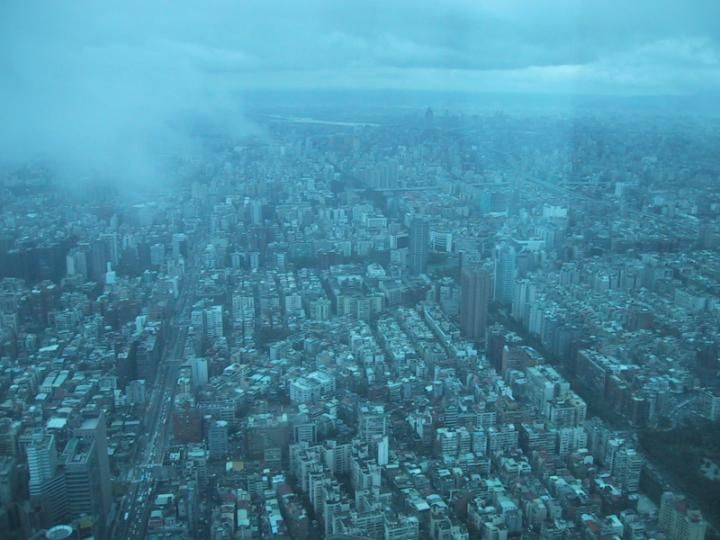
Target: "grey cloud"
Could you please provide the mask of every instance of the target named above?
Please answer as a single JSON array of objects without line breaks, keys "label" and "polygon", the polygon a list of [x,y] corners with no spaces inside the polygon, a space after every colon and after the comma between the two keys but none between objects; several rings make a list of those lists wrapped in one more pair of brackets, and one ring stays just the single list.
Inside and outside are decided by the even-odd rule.
[{"label": "grey cloud", "polygon": [[168,165],[178,157],[196,156],[204,151],[202,135],[195,132],[194,126],[203,125],[232,137],[242,135],[252,128],[243,117],[238,85],[221,74],[231,66],[239,65],[247,69],[255,60],[243,52],[186,40],[179,27],[154,32],[155,26],[142,17],[143,9],[130,13],[106,13],[99,5],[86,4],[81,11],[75,3],[67,13],[55,2],[45,11],[40,4],[4,6],[0,63],[4,81],[0,88],[0,101],[5,109],[0,134],[1,161],[14,165],[33,160],[47,161],[70,184],[82,185],[87,182],[109,181],[132,190],[167,184],[175,173]]},{"label": "grey cloud", "polygon": [[159,156],[199,153],[200,143],[182,119],[193,119],[234,136],[248,129],[238,96],[248,88],[389,88],[527,92],[688,94],[718,89],[718,59],[720,48],[720,3],[715,0],[633,0],[589,0],[485,1],[481,0],[245,1],[161,1],[89,2],[0,2],[0,102],[4,108],[0,139],[4,160],[42,157],[56,161],[78,177],[96,170],[115,178],[159,179],[168,174]]}]

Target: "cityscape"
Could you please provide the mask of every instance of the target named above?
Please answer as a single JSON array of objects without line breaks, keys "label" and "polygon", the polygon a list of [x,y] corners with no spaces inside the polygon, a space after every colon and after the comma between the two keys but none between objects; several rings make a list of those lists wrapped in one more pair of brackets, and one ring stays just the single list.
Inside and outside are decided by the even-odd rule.
[{"label": "cityscape", "polygon": [[[66,145],[87,147],[89,159],[29,156],[10,147],[0,162],[0,537],[4,540],[120,539],[127,540],[315,540],[708,540],[720,538],[720,116],[693,98],[670,92],[640,99],[635,94],[562,96],[422,88],[319,88],[244,92],[241,105],[208,109],[157,131],[146,131],[156,111],[127,125],[149,135],[105,145],[103,129],[80,137],[68,126]],[[150,101],[137,101],[136,117]]]}]

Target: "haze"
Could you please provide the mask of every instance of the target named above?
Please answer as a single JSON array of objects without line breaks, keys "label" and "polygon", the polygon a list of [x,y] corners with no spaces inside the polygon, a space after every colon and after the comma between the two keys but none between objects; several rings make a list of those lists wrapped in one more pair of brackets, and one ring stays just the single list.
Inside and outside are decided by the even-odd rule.
[{"label": "haze", "polygon": [[487,2],[454,0],[443,2],[422,1],[302,2],[4,2],[0,8],[0,102],[3,108],[0,142],[3,163],[15,165],[38,159],[48,162],[71,183],[102,178],[133,186],[163,182],[168,178],[167,158],[202,153],[201,136],[189,126],[203,125],[233,138],[252,128],[243,117],[243,97],[251,90],[394,90],[561,95],[715,97],[720,86],[720,6],[717,1],[672,2],[652,1],[591,1]]}]

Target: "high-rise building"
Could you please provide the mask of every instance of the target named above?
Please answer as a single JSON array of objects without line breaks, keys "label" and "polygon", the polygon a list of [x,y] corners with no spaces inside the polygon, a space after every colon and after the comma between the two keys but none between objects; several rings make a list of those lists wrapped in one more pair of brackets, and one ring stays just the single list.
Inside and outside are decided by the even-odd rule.
[{"label": "high-rise building", "polygon": [[190,360],[191,372],[192,386],[196,389],[207,384],[208,382],[208,363],[206,358],[199,357],[195,357]]},{"label": "high-rise building", "polygon": [[194,306],[194,308],[191,313],[191,326],[198,334],[203,335],[205,331],[205,318],[203,308]]},{"label": "high-rise building", "polygon": [[251,287],[245,287],[238,290],[233,294],[232,301],[232,311],[234,319],[239,320],[244,319],[245,313],[251,313],[253,317],[255,313],[255,302],[254,293]]},{"label": "high-rise building", "polygon": [[224,336],[223,323],[223,311],[222,306],[218,305],[209,307],[205,311],[205,325],[207,337],[211,339]]},{"label": "high-rise building", "polygon": [[499,303],[505,305],[510,305],[513,301],[513,294],[514,282],[516,275],[516,253],[514,248],[506,242],[496,247],[495,251],[494,272],[494,300]]},{"label": "high-rise building", "polygon": [[216,458],[221,458],[227,455],[228,451],[228,422],[223,420],[212,421],[208,431],[208,445],[209,455],[211,459]]},{"label": "high-rise building", "polygon": [[150,264],[155,267],[158,267],[162,265],[165,259],[165,245],[163,244],[157,243],[150,246]]},{"label": "high-rise building", "polygon": [[313,422],[301,422],[293,426],[293,441],[297,443],[302,442],[315,443],[317,439],[317,425]]},{"label": "high-rise building", "polygon": [[500,371],[502,364],[502,358],[505,345],[505,328],[501,325],[495,325],[488,329],[486,348],[488,361],[493,368]]},{"label": "high-rise building", "polygon": [[157,336],[149,333],[145,333],[136,339],[131,349],[131,353],[134,359],[135,375],[135,379],[144,379],[150,384],[156,376],[160,353],[160,343]]},{"label": "high-rise building", "polygon": [[17,485],[16,462],[15,457],[0,455],[0,507],[11,504],[17,492]]},{"label": "high-rise building", "polygon": [[331,302],[326,298],[322,297],[309,301],[309,308],[310,318],[314,320],[320,320],[322,321],[330,319],[331,309]]},{"label": "high-rise building", "polygon": [[386,436],[387,430],[387,418],[383,405],[362,405],[359,410],[359,435],[362,440],[369,443],[373,438]]},{"label": "high-rise building", "polygon": [[636,493],[639,489],[640,477],[644,463],[644,459],[634,448],[622,447],[616,454],[613,465],[613,475],[620,483],[623,490],[629,493]]},{"label": "high-rise building", "polygon": [[325,466],[335,474],[346,474],[350,472],[352,453],[352,445],[349,443],[338,444],[335,440],[326,440],[323,444],[321,452]]},{"label": "high-rise building", "polygon": [[117,265],[119,260],[119,247],[118,237],[117,233],[113,232],[109,232],[100,234],[100,239],[106,246],[106,253],[108,257],[108,261],[112,263],[113,267]]},{"label": "high-rise building", "polygon": [[33,433],[31,442],[26,448],[27,457],[30,476],[30,488],[40,485],[55,474],[57,459],[57,454],[53,435],[47,435],[41,431]]},{"label": "high-rise building", "polygon": [[18,453],[18,439],[21,428],[21,423],[18,421],[14,421],[8,418],[0,418],[0,455],[3,455],[17,457]]},{"label": "high-rise building", "polygon": [[485,339],[486,330],[491,291],[491,280],[489,272],[480,266],[473,265],[462,269],[461,275],[461,287],[462,293],[460,303],[460,324],[465,336],[472,340],[481,341]]},{"label": "high-rise building", "polygon": [[77,432],[77,434],[82,440],[94,442],[93,449],[97,466],[97,478],[94,479],[94,484],[100,493],[99,506],[101,514],[105,516],[109,513],[112,499],[110,472],[107,445],[106,422],[104,413],[100,412],[98,416],[90,418],[84,420]]},{"label": "high-rise building", "polygon": [[688,504],[685,497],[676,495],[671,492],[664,492],[661,497],[661,502],[658,514],[658,524],[660,529],[665,532],[671,540],[703,540],[706,534],[707,524],[699,511],[688,509]]},{"label": "high-rise building", "polygon": [[188,254],[188,239],[186,234],[182,233],[174,233],[172,240],[172,256],[176,259],[182,256],[182,257],[187,258]]},{"label": "high-rise building", "polygon": [[411,222],[409,234],[409,257],[408,262],[411,275],[418,275],[426,272],[429,251],[430,231],[429,223],[426,218],[416,217]]},{"label": "high-rise building", "polygon": [[54,436],[41,431],[33,432],[31,442],[26,446],[26,450],[29,474],[29,489],[30,501],[42,526],[48,526],[61,521],[65,519],[66,509],[65,490],[65,478],[62,470],[58,468],[58,459]]},{"label": "high-rise building", "polygon": [[97,450],[97,441],[91,438],[73,437],[67,444],[63,453],[63,458],[65,474],[65,497],[67,502],[68,514],[71,519],[76,519],[82,516],[89,516],[101,531],[107,515],[103,507],[104,503],[101,474]]},{"label": "high-rise building", "polygon": [[85,278],[88,276],[88,266],[87,251],[80,248],[72,248],[66,256],[66,272],[68,276],[79,274]]},{"label": "high-rise building", "polygon": [[90,242],[89,250],[88,273],[91,280],[98,282],[103,282],[104,276],[106,269],[106,265],[109,259],[108,253],[107,244],[101,240],[97,239]]},{"label": "high-rise building", "polygon": [[389,439],[387,434],[376,441],[376,460],[378,465],[383,466],[389,464]]}]

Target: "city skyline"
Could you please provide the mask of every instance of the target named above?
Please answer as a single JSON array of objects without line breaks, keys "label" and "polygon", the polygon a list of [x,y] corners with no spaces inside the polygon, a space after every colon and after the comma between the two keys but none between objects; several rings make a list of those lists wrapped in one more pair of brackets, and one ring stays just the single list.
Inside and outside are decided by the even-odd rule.
[{"label": "city skyline", "polygon": [[0,468],[0,539],[5,540],[621,540],[719,540],[720,527],[720,2],[675,0],[395,1],[144,2],[29,2],[0,4]]}]

